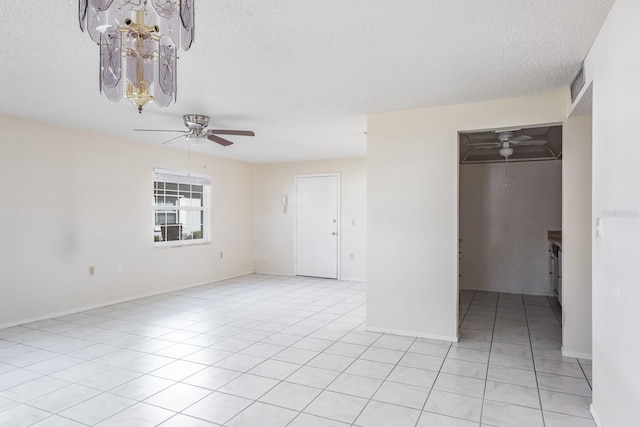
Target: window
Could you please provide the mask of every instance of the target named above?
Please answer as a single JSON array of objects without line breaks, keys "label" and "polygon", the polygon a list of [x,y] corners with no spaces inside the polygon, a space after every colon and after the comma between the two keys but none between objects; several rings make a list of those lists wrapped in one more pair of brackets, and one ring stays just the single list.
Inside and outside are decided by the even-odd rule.
[{"label": "window", "polygon": [[154,241],[157,246],[175,246],[205,243],[209,241],[210,206],[209,199],[211,184],[211,178],[207,175],[196,174],[158,169],[154,169]]}]

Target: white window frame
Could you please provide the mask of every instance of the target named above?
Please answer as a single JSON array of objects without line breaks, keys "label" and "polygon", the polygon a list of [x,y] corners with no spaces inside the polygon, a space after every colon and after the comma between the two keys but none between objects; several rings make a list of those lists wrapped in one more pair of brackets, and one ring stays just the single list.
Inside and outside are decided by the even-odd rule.
[{"label": "white window frame", "polygon": [[175,209],[165,206],[156,204],[155,194],[156,195],[155,182],[166,182],[180,184],[203,185],[203,193],[202,206],[197,207],[187,206],[176,206],[175,210],[189,212],[202,212],[202,238],[198,239],[192,239],[165,241],[155,241],[155,237],[152,237],[155,247],[174,247],[210,244],[211,202],[211,175],[200,174],[182,171],[154,168],[153,171],[153,194],[152,235],[156,236],[156,215],[158,211],[173,210]]}]

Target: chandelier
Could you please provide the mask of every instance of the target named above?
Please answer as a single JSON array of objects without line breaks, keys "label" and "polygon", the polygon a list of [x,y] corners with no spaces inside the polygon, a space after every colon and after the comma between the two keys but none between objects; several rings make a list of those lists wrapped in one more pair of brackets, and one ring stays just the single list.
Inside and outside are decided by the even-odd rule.
[{"label": "chandelier", "polygon": [[118,102],[124,96],[136,105],[140,114],[145,105],[151,100],[161,107],[167,107],[177,96],[177,52],[180,47],[186,51],[191,47],[194,37],[194,0],[79,0],[79,21],[82,32],[86,29],[92,40],[99,44],[100,55],[99,88],[112,102]]}]

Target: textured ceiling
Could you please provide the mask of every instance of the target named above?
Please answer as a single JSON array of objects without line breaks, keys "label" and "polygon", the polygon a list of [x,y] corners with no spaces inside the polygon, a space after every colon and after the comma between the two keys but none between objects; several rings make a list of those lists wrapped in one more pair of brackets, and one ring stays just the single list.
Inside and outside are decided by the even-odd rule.
[{"label": "textured ceiling", "polygon": [[[98,93],[98,47],[77,27],[77,0],[0,0],[0,113],[121,137],[159,144],[173,135],[161,133],[133,133],[132,128],[184,129],[181,116],[189,112],[211,115],[211,127],[255,130],[256,138],[234,137],[235,145],[226,148],[210,143],[194,148],[222,156],[256,162],[322,159],[366,155],[366,115],[371,113],[529,95],[568,87],[598,32],[614,0],[321,0],[250,0],[196,1],[196,39],[190,51],[181,53],[178,65],[178,102],[164,109],[149,105],[140,116],[133,105],[125,101],[114,104]],[[185,142],[177,142],[172,148],[185,148]]]}]

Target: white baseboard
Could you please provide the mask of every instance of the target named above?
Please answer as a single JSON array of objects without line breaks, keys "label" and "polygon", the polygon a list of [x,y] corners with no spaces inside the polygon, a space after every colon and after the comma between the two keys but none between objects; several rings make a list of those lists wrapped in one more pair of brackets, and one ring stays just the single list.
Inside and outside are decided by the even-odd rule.
[{"label": "white baseboard", "polygon": [[452,342],[459,342],[459,336],[447,336],[432,334],[427,334],[415,331],[411,331],[394,329],[372,327],[366,324],[365,329],[367,331],[406,336],[423,338],[437,340]]},{"label": "white baseboard", "polygon": [[252,273],[255,274],[262,274],[267,275],[278,276],[293,277],[296,275],[289,273],[276,272],[272,272],[256,270]]},{"label": "white baseboard", "polygon": [[505,289],[489,289],[467,288],[460,288],[460,290],[476,291],[485,292],[496,292],[510,294],[518,294],[536,296],[554,297],[555,294],[547,292],[532,292],[523,290]]},{"label": "white baseboard", "polygon": [[45,314],[38,316],[0,324],[0,330],[3,329],[27,324],[35,322],[64,316],[113,305],[148,297],[159,295],[200,286],[212,284],[226,280],[253,274],[253,272],[248,272],[240,274],[201,283],[182,286],[157,291],[108,301],[75,308],[67,310]]},{"label": "white baseboard", "polygon": [[598,427],[603,427],[603,425],[600,421],[598,417],[592,402],[589,408],[593,419],[597,426]]},{"label": "white baseboard", "polygon": [[585,353],[569,351],[565,350],[564,347],[561,347],[561,353],[563,357],[575,358],[588,360],[592,360],[592,354],[590,353]]},{"label": "white baseboard", "polygon": [[[292,277],[296,277],[296,275],[292,273],[272,272],[257,270],[253,272],[256,274],[262,274],[275,276]],[[339,277],[338,280],[347,281],[362,282],[366,282],[366,279],[360,278]],[[302,276],[300,277],[304,277],[306,276]]]}]

